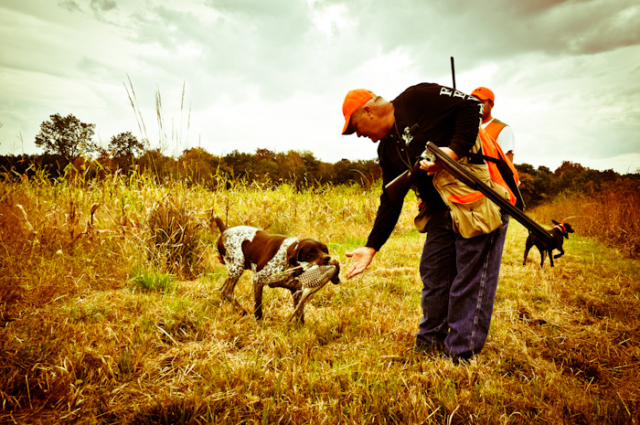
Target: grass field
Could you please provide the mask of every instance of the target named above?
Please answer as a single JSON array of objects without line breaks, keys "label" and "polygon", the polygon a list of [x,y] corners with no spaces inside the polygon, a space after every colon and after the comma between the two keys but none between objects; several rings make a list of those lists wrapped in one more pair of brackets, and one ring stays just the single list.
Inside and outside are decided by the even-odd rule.
[{"label": "grass field", "polygon": [[[530,424],[534,423],[619,424],[638,423],[640,412],[640,264],[582,234],[580,218],[571,221],[576,231],[565,244],[566,255],[540,270],[538,253],[534,248],[525,267],[522,263],[526,230],[513,220],[509,228],[491,330],[485,349],[466,366],[455,366],[446,361],[412,353],[414,338],[421,312],[417,265],[424,238],[411,227],[415,206],[409,201],[394,234],[363,275],[335,286],[328,284],[307,303],[305,326],[285,323],[292,310],[288,290],[266,289],[263,321],[237,315],[217,291],[225,276],[225,268],[216,261],[213,245],[219,234],[209,224],[213,212],[233,224],[251,224],[273,232],[323,240],[340,260],[344,271],[349,262],[344,253],[364,244],[378,207],[378,188],[368,192],[353,186],[298,192],[287,186],[275,188],[239,184],[215,193],[178,184],[158,185],[143,178],[100,182],[81,187],[39,179],[14,183],[0,183],[0,423],[234,424],[245,423],[331,424],[336,423]],[[247,309],[252,305],[251,279],[247,271],[235,291]]]}]

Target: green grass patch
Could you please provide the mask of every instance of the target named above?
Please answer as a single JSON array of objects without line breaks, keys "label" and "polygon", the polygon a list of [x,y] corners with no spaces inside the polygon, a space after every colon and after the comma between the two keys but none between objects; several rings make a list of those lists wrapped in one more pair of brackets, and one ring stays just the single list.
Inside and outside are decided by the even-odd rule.
[{"label": "green grass patch", "polygon": [[133,291],[158,291],[166,294],[172,292],[176,287],[176,280],[175,275],[155,271],[139,270],[135,270],[131,279]]}]

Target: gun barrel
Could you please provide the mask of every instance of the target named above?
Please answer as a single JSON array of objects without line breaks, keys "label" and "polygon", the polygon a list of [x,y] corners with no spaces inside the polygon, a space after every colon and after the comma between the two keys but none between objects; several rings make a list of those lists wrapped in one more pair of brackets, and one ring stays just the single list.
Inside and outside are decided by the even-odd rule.
[{"label": "gun barrel", "polygon": [[455,91],[456,87],[455,72],[454,62],[454,58],[455,57],[451,56],[451,67],[453,84],[453,88]]}]

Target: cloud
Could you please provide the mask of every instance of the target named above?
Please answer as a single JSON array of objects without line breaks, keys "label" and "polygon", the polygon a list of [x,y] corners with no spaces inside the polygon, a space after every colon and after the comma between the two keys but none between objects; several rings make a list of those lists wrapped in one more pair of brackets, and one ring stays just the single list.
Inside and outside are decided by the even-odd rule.
[{"label": "cloud", "polygon": [[107,12],[112,10],[117,9],[117,3],[113,0],[91,0],[91,4],[90,5],[93,10],[99,12]]},{"label": "cloud", "polygon": [[74,12],[81,12],[81,9],[77,2],[72,0],[64,0],[58,2],[58,5],[63,8],[69,11]]},{"label": "cloud", "polygon": [[640,6],[631,0],[535,1],[531,2],[454,0],[446,2],[347,0],[208,0],[173,2],[161,0],[67,0],[58,2],[5,0],[0,7],[0,35],[6,42],[0,55],[0,79],[5,90],[0,93],[2,151],[19,133],[31,144],[40,123],[54,113],[75,113],[81,120],[97,123],[97,132],[105,139],[126,130],[137,131],[137,124],[123,85],[130,77],[151,140],[157,139],[155,96],[161,94],[167,127],[185,126],[190,112],[189,144],[201,145],[215,154],[236,149],[249,152],[260,146],[275,150],[310,149],[323,160],[375,158],[376,146],[361,139],[340,137],[342,122],[340,106],[347,90],[364,86],[391,100],[408,86],[423,81],[451,85],[450,55],[455,57],[457,88],[467,92],[480,85],[491,87],[497,95],[496,116],[512,125],[516,136],[516,161],[543,164],[556,158],[571,160],[576,157],[619,158],[640,151],[638,96],[640,89]]},{"label": "cloud", "polygon": [[457,0],[445,2],[417,2],[410,0],[399,0],[382,8],[378,2],[363,1],[345,2],[351,14],[359,16],[359,21],[371,24],[358,27],[359,38],[370,41],[372,45],[380,45],[387,51],[402,46],[410,48],[421,57],[415,61],[423,64],[425,72],[433,72],[437,70],[430,57],[460,56],[471,68],[487,61],[534,53],[541,53],[549,55],[582,55],[604,52],[640,43],[640,5],[630,0],[586,0],[516,2],[508,0],[481,2],[466,0]]}]

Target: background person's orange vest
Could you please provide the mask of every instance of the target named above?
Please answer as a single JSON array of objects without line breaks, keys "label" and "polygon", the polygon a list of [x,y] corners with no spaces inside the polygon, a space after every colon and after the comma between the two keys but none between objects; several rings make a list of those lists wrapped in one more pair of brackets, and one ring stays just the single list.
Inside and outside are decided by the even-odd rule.
[{"label": "background person's orange vest", "polygon": [[[491,180],[508,190],[510,197],[510,203],[514,205],[518,204],[522,209],[524,205],[519,203],[523,201],[515,195],[520,193],[517,188],[519,184],[519,176],[517,171],[512,163],[506,156],[497,142],[495,137],[491,136],[485,129],[479,128],[479,134],[482,144],[483,157],[487,163]],[[505,179],[509,173],[513,178],[508,178],[509,182]],[[502,167],[498,165],[501,159],[503,163]]]},{"label": "background person's orange vest", "polygon": [[484,129],[494,140],[497,140],[499,134],[502,130],[503,128],[507,126],[507,124],[499,120],[494,118]]}]

